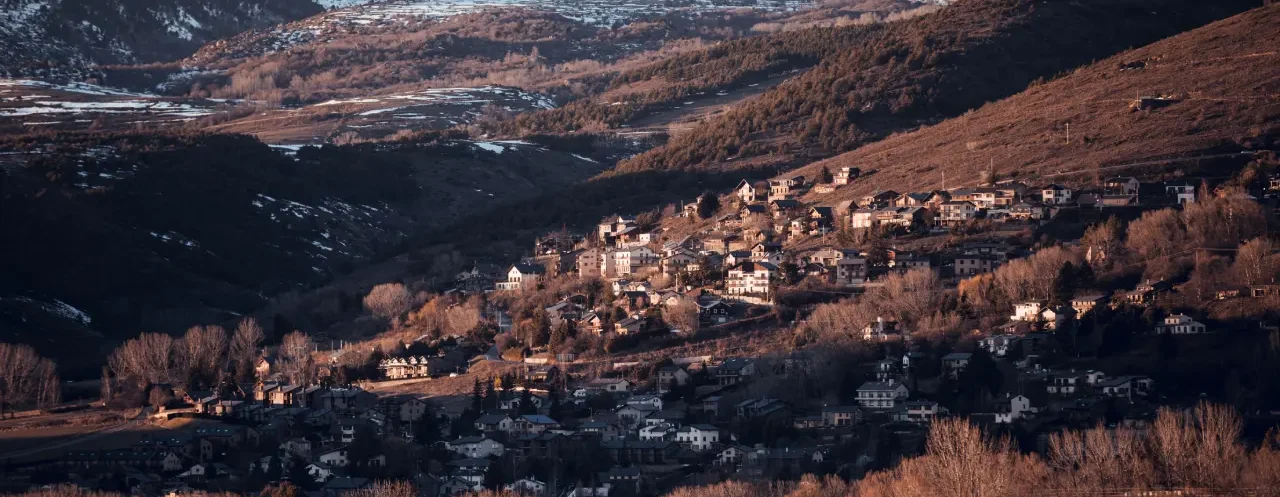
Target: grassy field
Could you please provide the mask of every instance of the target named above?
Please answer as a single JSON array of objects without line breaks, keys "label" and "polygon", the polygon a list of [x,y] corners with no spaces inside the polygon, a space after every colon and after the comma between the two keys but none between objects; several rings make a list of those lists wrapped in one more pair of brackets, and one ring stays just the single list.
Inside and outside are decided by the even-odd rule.
[{"label": "grassy field", "polygon": [[135,413],[127,413],[114,423],[50,426],[11,429],[0,432],[0,460],[15,462],[41,459],[72,451],[85,450],[103,450],[127,447],[146,438],[169,436],[190,432],[201,426],[214,426],[223,424],[217,421],[182,418],[167,421],[147,422],[132,422]]}]

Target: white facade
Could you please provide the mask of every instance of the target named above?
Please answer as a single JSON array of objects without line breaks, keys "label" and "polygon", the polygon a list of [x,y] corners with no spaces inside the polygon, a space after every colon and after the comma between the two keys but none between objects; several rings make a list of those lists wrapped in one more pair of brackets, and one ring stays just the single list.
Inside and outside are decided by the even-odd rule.
[{"label": "white facade", "polygon": [[1175,314],[1165,318],[1162,326],[1158,328],[1158,332],[1162,333],[1177,334],[1198,334],[1206,332],[1206,326],[1202,323],[1198,322],[1183,314]]},{"label": "white facade", "polygon": [[770,283],[776,271],[776,267],[768,263],[744,262],[729,270],[726,285],[726,292],[730,295],[766,295],[770,293]]},{"label": "white facade", "polygon": [[676,441],[687,446],[692,450],[700,452],[708,450],[719,443],[719,430],[707,425],[693,425],[681,428],[676,433]]},{"label": "white facade", "polygon": [[1035,322],[1040,319],[1040,315],[1044,308],[1044,302],[1032,301],[1015,305],[1015,314],[1010,318],[1017,321]]},{"label": "white facade", "polygon": [[502,444],[487,438],[478,438],[472,437],[457,440],[446,444],[447,449],[468,458],[479,459],[487,458],[491,456],[500,456],[504,453],[505,449]]},{"label": "white facade", "polygon": [[860,407],[871,409],[892,409],[898,401],[906,399],[909,394],[907,387],[891,379],[886,382],[866,382],[857,391],[857,399]]},{"label": "white facade", "polygon": [[1073,191],[1069,188],[1058,185],[1051,185],[1042,189],[1041,194],[1043,203],[1049,205],[1063,205],[1070,204],[1073,196]]}]

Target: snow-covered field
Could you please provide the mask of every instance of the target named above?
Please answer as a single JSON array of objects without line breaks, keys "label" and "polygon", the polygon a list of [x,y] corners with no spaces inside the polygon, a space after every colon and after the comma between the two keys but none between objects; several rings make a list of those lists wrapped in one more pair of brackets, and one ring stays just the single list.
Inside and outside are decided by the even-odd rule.
[{"label": "snow-covered field", "polygon": [[[502,105],[512,103],[524,103],[531,107],[543,109],[549,109],[557,107],[551,99],[539,94],[527,92],[514,88],[488,85],[474,88],[446,88],[428,89],[411,93],[342,100],[331,100],[314,105],[318,107],[341,105],[364,105],[394,103],[402,103],[408,105],[462,105],[489,104]],[[370,115],[394,111],[397,107],[386,107],[368,111],[359,115]]]},{"label": "snow-covered field", "polygon": [[620,22],[624,23],[637,18],[658,15],[677,10],[710,11],[740,8],[749,8],[771,10],[789,10],[807,7],[813,2],[806,0],[696,0],[676,1],[654,0],[393,0],[375,3],[368,0],[323,0],[321,4],[348,8],[338,9],[326,15],[330,20],[362,24],[370,24],[382,22],[398,16],[410,16],[438,18],[467,13],[489,8],[522,7],[554,12],[585,23],[606,26]]},{"label": "snow-covered field", "polygon": [[516,113],[555,108],[555,102],[547,96],[509,87],[492,86],[470,88],[451,88],[429,89],[402,94],[380,95],[323,102],[310,107],[310,111],[340,110],[347,115],[337,133],[352,133],[365,138],[382,137],[400,130],[427,130],[444,129],[474,121],[490,109]]},{"label": "snow-covered field", "polygon": [[28,80],[0,79],[0,122],[9,126],[33,127],[59,125],[87,127],[97,118],[132,119],[136,122],[159,123],[173,123],[189,121],[213,113],[218,101],[167,98],[149,94],[131,92],[84,83],[56,84],[44,81]]}]

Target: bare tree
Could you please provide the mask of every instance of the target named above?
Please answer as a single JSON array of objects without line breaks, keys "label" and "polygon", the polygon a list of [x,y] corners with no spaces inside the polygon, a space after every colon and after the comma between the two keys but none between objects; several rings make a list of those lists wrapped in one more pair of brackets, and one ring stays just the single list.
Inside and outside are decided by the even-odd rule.
[{"label": "bare tree", "polygon": [[[182,379],[188,382],[197,381],[207,387],[214,385],[225,370],[224,365],[228,344],[225,330],[219,326],[192,326],[177,343],[174,356],[178,364],[178,370],[184,375]],[[187,384],[188,389],[195,388],[195,385]]]},{"label": "bare tree", "polygon": [[478,326],[481,321],[481,312],[479,299],[474,298],[460,303],[456,303],[452,305],[444,312],[443,329],[448,334],[453,335],[464,336],[470,331]]},{"label": "bare tree", "polygon": [[1113,216],[1101,223],[1095,224],[1089,227],[1081,239],[1081,245],[1085,252],[1087,261],[1097,272],[1112,270],[1124,257],[1125,244],[1124,239],[1124,227],[1119,219]]},{"label": "bare tree", "polygon": [[244,319],[239,323],[233,336],[229,349],[229,360],[239,380],[248,380],[252,375],[254,363],[258,356],[264,340],[264,333],[262,328],[255,319],[250,317]]},{"label": "bare tree", "polygon": [[167,382],[170,378],[173,365],[174,341],[169,335],[154,333],[143,333],[138,337],[127,341],[116,349],[108,359],[108,365],[117,377],[133,377],[145,382],[156,383]]},{"label": "bare tree", "polygon": [[700,309],[696,302],[690,299],[682,298],[675,303],[665,306],[662,310],[662,319],[670,327],[677,329],[688,335],[694,335],[698,332],[700,324]]},{"label": "bare tree", "polygon": [[60,401],[60,387],[55,363],[38,355],[34,348],[27,345],[0,343],[0,419],[16,407],[44,407]]},{"label": "bare tree", "polygon": [[1257,237],[1240,246],[1233,264],[1232,270],[1238,282],[1245,285],[1268,283],[1274,281],[1280,271],[1280,254],[1276,254],[1277,246],[1271,239],[1264,237]]},{"label": "bare tree", "polygon": [[1167,486],[1196,486],[1214,489],[1223,489],[1238,481],[1243,468],[1245,452],[1238,439],[1242,425],[1240,418],[1230,407],[1201,402],[1193,409],[1185,412],[1164,408],[1160,410],[1148,433],[1149,449],[1161,477]]},{"label": "bare tree", "polygon": [[400,283],[386,283],[375,286],[363,300],[365,308],[376,316],[388,319],[398,318],[410,309],[412,296],[406,287]]},{"label": "bare tree", "polygon": [[284,337],[279,349],[279,362],[281,371],[291,383],[302,385],[312,383],[316,376],[316,367],[313,356],[315,345],[311,338],[306,334],[300,331],[294,331]]},{"label": "bare tree", "polygon": [[1186,229],[1177,211],[1170,209],[1145,212],[1141,218],[1130,223],[1127,232],[1126,248],[1139,258],[1139,262],[1148,262],[1158,258],[1169,258],[1185,250],[1187,238]]}]

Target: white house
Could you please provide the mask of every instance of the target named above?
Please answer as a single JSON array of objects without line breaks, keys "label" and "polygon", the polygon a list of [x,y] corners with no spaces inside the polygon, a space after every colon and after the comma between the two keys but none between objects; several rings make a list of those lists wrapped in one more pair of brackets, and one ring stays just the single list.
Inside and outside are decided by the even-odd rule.
[{"label": "white house", "polygon": [[471,437],[463,437],[451,442],[446,442],[446,449],[461,455],[466,458],[482,459],[492,456],[500,456],[504,453],[505,448],[501,443],[482,436],[475,436]]},{"label": "white house", "polygon": [[1080,389],[1082,389],[1086,382],[1085,377],[1083,374],[1072,371],[1065,373],[1056,373],[1049,376],[1046,390],[1049,394],[1053,394],[1065,396],[1073,395]]},{"label": "white house", "polygon": [[1165,318],[1162,325],[1156,327],[1156,332],[1159,334],[1169,333],[1170,334],[1198,334],[1206,332],[1206,326],[1202,323],[1198,322],[1183,314],[1174,314]]},{"label": "white house", "polygon": [[927,423],[935,416],[946,413],[946,409],[940,406],[937,402],[925,400],[912,400],[904,402],[896,408],[893,413],[894,421],[918,423]]},{"label": "white house", "polygon": [[510,291],[516,291],[529,289],[533,289],[540,283],[545,270],[542,266],[531,264],[515,264],[508,269],[506,281],[496,283],[497,290]]},{"label": "white house", "polygon": [[687,446],[692,450],[699,452],[708,450],[714,445],[719,443],[719,433],[718,429],[712,426],[703,424],[697,424],[683,427],[676,431],[675,437],[677,442]]},{"label": "white house", "polygon": [[518,494],[539,495],[543,495],[547,487],[545,483],[535,479],[527,478],[523,478],[505,486],[504,490]]},{"label": "white house", "polygon": [[881,317],[878,316],[874,322],[866,326],[862,331],[863,339],[867,341],[881,341],[893,337],[900,336],[901,332],[898,328],[898,322],[894,321],[886,321]]},{"label": "white house", "polygon": [[640,428],[638,432],[640,440],[649,441],[660,440],[670,440],[672,436],[677,430],[675,426],[668,423],[660,423],[656,424],[650,424]]},{"label": "white house", "polygon": [[319,482],[324,482],[333,477],[333,471],[331,467],[324,463],[320,462],[316,462],[308,465],[305,469],[307,474],[312,477],[313,480]]},{"label": "white house", "polygon": [[945,225],[963,224],[975,218],[977,213],[977,208],[972,202],[964,201],[948,201],[939,204],[939,215],[937,219],[937,223]]},{"label": "white house", "polygon": [[729,269],[726,281],[726,292],[730,295],[770,295],[770,283],[777,272],[777,267],[771,263],[761,262],[744,261]]},{"label": "white house", "polygon": [[1042,196],[1042,202],[1047,205],[1066,205],[1072,202],[1073,192],[1070,188],[1055,184],[1051,184],[1042,188],[1041,192]]},{"label": "white house", "polygon": [[1013,350],[1020,340],[1020,337],[1013,335],[997,334],[983,338],[980,342],[980,346],[986,350],[992,355],[998,357],[1004,357]]},{"label": "white house", "polygon": [[1189,182],[1170,182],[1165,185],[1167,194],[1175,197],[1178,203],[1182,205],[1196,202],[1196,187]]},{"label": "white house", "polygon": [[1134,395],[1145,395],[1150,392],[1153,382],[1149,377],[1143,376],[1121,376],[1100,382],[1097,386],[1099,392],[1106,396],[1120,398],[1130,398]]},{"label": "white house", "polygon": [[629,381],[619,378],[600,378],[589,382],[586,386],[587,390],[593,392],[606,392],[617,393],[629,391],[631,386]]},{"label": "white house", "polygon": [[321,462],[333,468],[343,468],[347,466],[349,462],[348,455],[348,451],[346,447],[339,447],[320,454],[317,459]]},{"label": "white house", "polygon": [[908,398],[909,392],[906,386],[890,378],[887,382],[866,382],[857,389],[857,401],[861,407],[869,409],[893,409],[898,401]]},{"label": "white house", "polygon": [[1011,318],[1012,320],[1019,321],[1035,322],[1041,318],[1041,314],[1045,307],[1045,303],[1041,301],[1030,301],[1015,305],[1015,313]]},{"label": "white house", "polygon": [[1030,399],[1022,395],[1009,398],[997,404],[995,415],[994,419],[995,423],[1008,424],[1020,419],[1032,411]]},{"label": "white house", "polygon": [[657,410],[662,410],[664,406],[664,402],[661,397],[654,395],[633,395],[625,401],[627,405],[647,406]]}]

